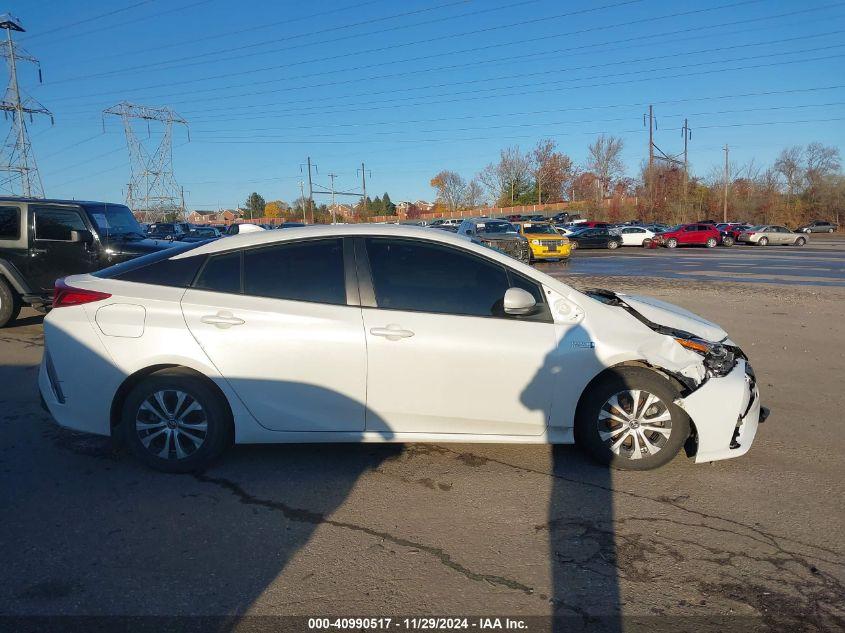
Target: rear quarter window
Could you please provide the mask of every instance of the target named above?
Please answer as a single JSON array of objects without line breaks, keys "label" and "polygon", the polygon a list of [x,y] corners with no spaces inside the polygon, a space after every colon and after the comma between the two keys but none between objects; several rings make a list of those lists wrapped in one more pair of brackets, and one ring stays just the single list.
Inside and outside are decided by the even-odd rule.
[{"label": "rear quarter window", "polygon": [[18,207],[0,207],[0,240],[16,240],[20,238],[20,211]]},{"label": "rear quarter window", "polygon": [[94,273],[96,277],[156,285],[175,287],[189,287],[206,258],[205,256],[196,256],[173,259],[175,256],[198,247],[199,243],[186,246],[174,247],[129,260]]}]

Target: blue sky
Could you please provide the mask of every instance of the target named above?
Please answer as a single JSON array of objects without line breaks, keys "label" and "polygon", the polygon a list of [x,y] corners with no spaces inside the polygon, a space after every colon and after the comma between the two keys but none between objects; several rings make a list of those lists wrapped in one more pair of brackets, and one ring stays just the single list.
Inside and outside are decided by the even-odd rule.
[{"label": "blue sky", "polygon": [[730,144],[732,163],[767,165],[784,146],[820,141],[842,148],[845,137],[845,2],[748,0],[563,2],[551,0],[448,0],[292,2],[200,0],[12,1],[5,5],[28,29],[16,39],[43,64],[44,84],[31,68],[21,68],[21,86],[55,113],[54,127],[44,118],[31,125],[32,140],[47,196],[123,200],[128,173],[128,156],[119,119],[107,119],[104,133],[101,110],[122,101],[169,106],[189,120],[191,141],[180,128],[175,131],[173,163],[190,208],[233,207],[255,189],[267,199],[292,200],[299,195],[300,166],[309,154],[320,170],[316,181],[327,184],[327,173],[337,173],[337,188],[356,189],[360,184],[357,170],[363,160],[369,172],[368,193],[389,192],[393,200],[435,198],[428,181],[439,169],[452,169],[470,178],[509,144],[527,149],[543,138],[552,138],[579,164],[597,133],[617,134],[625,138],[624,162],[633,174],[648,151],[642,115],[653,102],[659,125],[655,142],[669,153],[682,150],[681,126],[686,115],[693,131],[689,156],[694,172],[704,175],[723,163],[722,145]]}]

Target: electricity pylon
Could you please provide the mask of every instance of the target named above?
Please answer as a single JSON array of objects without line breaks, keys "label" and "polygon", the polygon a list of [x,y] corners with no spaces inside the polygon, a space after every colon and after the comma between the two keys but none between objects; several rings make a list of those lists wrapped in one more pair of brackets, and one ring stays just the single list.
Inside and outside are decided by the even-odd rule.
[{"label": "electricity pylon", "polygon": [[[132,211],[143,215],[146,221],[158,221],[170,216],[185,215],[184,199],[181,189],[174,178],[172,162],[172,146],[173,124],[188,125],[186,120],[167,107],[152,107],[123,102],[103,111],[103,115],[116,115],[122,118],[130,160],[130,180],[127,186],[126,202]],[[146,148],[135,132],[136,121],[147,121],[148,134],[150,133],[149,122],[154,121],[163,124],[164,130],[160,141],[153,151]]]},{"label": "electricity pylon", "polygon": [[36,100],[22,93],[18,85],[17,62],[24,61],[35,64],[41,77],[40,62],[13,42],[11,31],[24,32],[20,20],[8,14],[3,14],[0,18],[0,27],[8,31],[0,53],[5,59],[9,69],[9,82],[0,106],[6,120],[11,117],[11,125],[0,151],[0,188],[13,194],[40,198],[44,198],[44,190],[30,142],[26,122],[26,114],[33,121],[33,115],[40,114],[52,118],[52,113]]}]

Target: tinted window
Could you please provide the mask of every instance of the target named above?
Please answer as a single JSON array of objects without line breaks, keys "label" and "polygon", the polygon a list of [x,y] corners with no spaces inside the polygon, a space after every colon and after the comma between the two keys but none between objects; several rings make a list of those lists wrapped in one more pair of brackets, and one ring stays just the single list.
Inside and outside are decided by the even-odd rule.
[{"label": "tinted window", "polygon": [[197,248],[201,244],[186,244],[176,246],[158,251],[117,264],[93,273],[94,276],[105,278],[122,278],[127,273],[134,270],[145,267],[157,262],[171,258],[178,254]]},{"label": "tinted window", "polygon": [[346,304],[346,298],[342,239],[325,239],[275,245],[271,247],[244,251],[244,294],[290,300],[337,304]]},{"label": "tinted window", "polygon": [[509,285],[505,268],[446,246],[409,241],[382,239],[366,239],[376,298],[379,308],[490,317],[496,313],[496,304],[501,302]]},{"label": "tinted window", "polygon": [[10,239],[17,240],[20,236],[20,210],[16,207],[0,207],[0,239]]},{"label": "tinted window", "polygon": [[36,208],[34,212],[35,216],[35,238],[41,240],[71,241],[71,231],[88,230],[79,212],[68,209],[48,208]]},{"label": "tinted window", "polygon": [[117,279],[141,283],[184,288],[189,287],[200,267],[205,260],[205,256],[197,256],[174,259],[164,259],[140,268],[137,268],[116,276]]},{"label": "tinted window", "polygon": [[194,284],[196,288],[218,292],[241,293],[241,252],[237,251],[209,257]]}]

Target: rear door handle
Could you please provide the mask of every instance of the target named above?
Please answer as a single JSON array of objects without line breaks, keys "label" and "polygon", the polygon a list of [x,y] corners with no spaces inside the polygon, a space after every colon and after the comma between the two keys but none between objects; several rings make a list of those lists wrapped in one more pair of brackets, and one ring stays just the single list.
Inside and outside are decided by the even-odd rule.
[{"label": "rear door handle", "polygon": [[230,311],[220,311],[216,314],[212,315],[205,315],[200,318],[201,322],[213,325],[221,329],[227,329],[235,325],[241,325],[246,322],[244,320],[234,316]]},{"label": "rear door handle", "polygon": [[394,341],[414,336],[414,332],[409,330],[404,329],[400,326],[395,324],[390,324],[385,327],[374,327],[369,330],[371,335],[376,336],[384,337],[389,340]]}]

